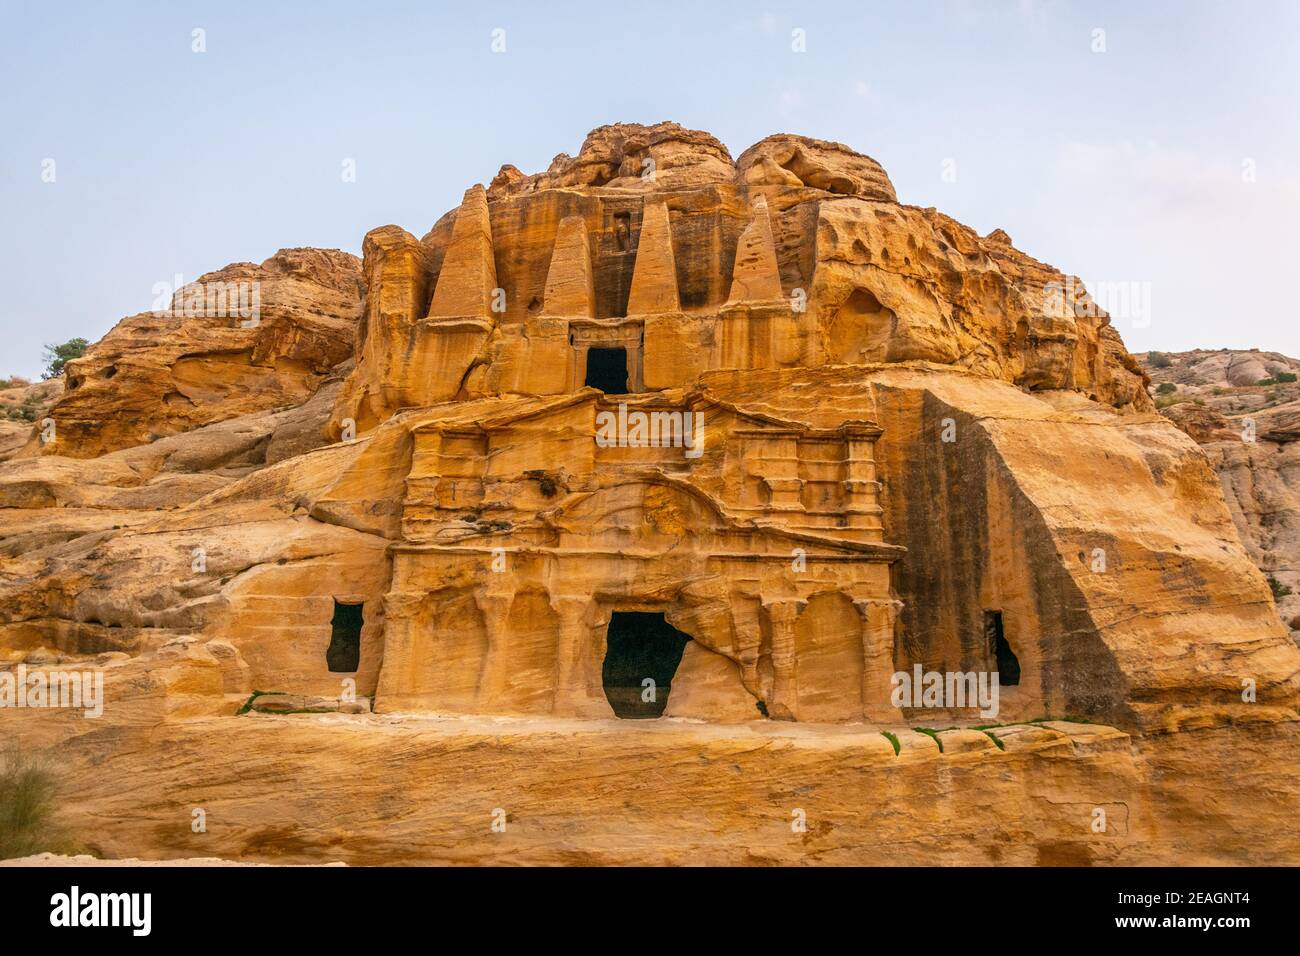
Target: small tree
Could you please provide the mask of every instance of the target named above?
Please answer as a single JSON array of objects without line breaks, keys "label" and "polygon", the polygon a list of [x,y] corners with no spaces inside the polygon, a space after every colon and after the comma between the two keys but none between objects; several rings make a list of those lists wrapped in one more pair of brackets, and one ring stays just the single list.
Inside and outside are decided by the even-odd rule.
[{"label": "small tree", "polygon": [[1170,394],[1176,391],[1177,387],[1174,383],[1165,382],[1157,386],[1156,393],[1160,395],[1165,395]]},{"label": "small tree", "polygon": [[42,375],[43,379],[48,380],[61,375],[67,362],[82,356],[89,344],[85,338],[77,337],[57,345],[46,345],[44,351],[44,358],[46,362],[46,368]]},{"label": "small tree", "polygon": [[1148,359],[1149,363],[1153,368],[1162,369],[1171,367],[1173,361],[1165,353],[1154,351],[1148,352]]}]

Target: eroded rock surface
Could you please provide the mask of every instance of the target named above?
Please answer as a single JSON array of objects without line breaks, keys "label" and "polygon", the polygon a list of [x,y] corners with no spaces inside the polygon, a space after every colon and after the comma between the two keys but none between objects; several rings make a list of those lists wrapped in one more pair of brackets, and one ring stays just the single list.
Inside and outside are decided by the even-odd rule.
[{"label": "eroded rock surface", "polygon": [[361,295],[359,262],[352,255],[335,250],[285,249],[261,264],[237,263],[205,275],[174,293],[169,309],[125,317],[81,358],[68,362],[63,393],[48,415],[56,422],[55,441],[42,442],[34,434],[21,455],[51,454],[87,459],[263,409],[299,405],[314,393],[330,370],[350,355]]},{"label": "eroded rock surface", "polygon": [[[939,212],[901,204],[880,164],[839,144],[773,135],[733,158],[716,138],[672,124],[595,129],[577,153],[530,177],[507,165],[422,236],[389,224],[365,236],[362,261],[337,251],[291,250],[203,277],[203,293],[258,283],[259,319],[171,311],[127,318],[70,367],[49,440],[33,425],[24,448],[0,466],[0,668],[99,668],[106,677],[108,735],[77,714],[0,708],[0,720],[34,745],[107,767],[120,744],[153,809],[192,804],[205,767],[241,766],[221,803],[238,823],[209,844],[162,839],[159,818],[131,812],[107,778],[81,820],[121,820],[103,848],[112,854],[338,859],[339,832],[364,833],[370,847],[348,861],[491,859],[448,822],[512,805],[535,821],[517,848],[532,861],[1095,862],[1294,860],[1294,845],[1260,839],[1293,809],[1300,656],[1278,616],[1237,488],[1219,479],[1258,462],[1212,468],[1200,446],[1155,411],[1149,377],[1075,279],[1017,250],[1002,229],[983,237]],[[653,805],[641,823],[558,809],[592,775],[665,765],[691,765],[683,788],[611,789],[609,806]],[[914,669],[982,674],[1000,683],[999,728],[969,702],[898,701],[890,677]],[[829,813],[811,838],[787,846],[789,811],[769,783],[809,774]],[[610,662],[619,615],[653,616],[678,656]],[[1170,774],[1217,806],[1199,819],[1235,834],[1229,842],[1172,835],[1184,800]],[[400,815],[415,794],[444,821],[418,841],[365,823]],[[889,834],[863,824],[854,793],[890,791]],[[641,698],[667,719],[614,722],[612,702]],[[330,812],[318,818],[253,782],[272,779]],[[686,807],[706,807],[718,833],[679,830]],[[307,777],[346,766],[354,783],[322,793]],[[1094,806],[1121,820],[1109,844],[1090,835]],[[1203,442],[1234,426],[1204,415],[1186,429]],[[1281,411],[1260,428],[1281,450],[1290,425]],[[149,756],[157,745],[185,753],[166,770]]]},{"label": "eroded rock surface", "polygon": [[1300,361],[1272,352],[1220,350],[1180,353],[1148,353],[1139,357],[1153,379],[1152,391],[1163,414],[1201,445],[1218,474],[1232,518],[1253,561],[1267,575],[1283,622],[1300,645],[1300,383]]}]

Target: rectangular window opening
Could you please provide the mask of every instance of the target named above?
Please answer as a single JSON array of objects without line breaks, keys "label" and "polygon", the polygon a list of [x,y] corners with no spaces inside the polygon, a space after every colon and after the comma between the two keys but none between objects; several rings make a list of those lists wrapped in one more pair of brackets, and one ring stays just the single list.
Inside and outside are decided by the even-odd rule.
[{"label": "rectangular window opening", "polygon": [[363,622],[363,603],[344,603],[335,599],[332,623],[331,641],[326,654],[328,668],[330,672],[353,673],[358,670],[360,658],[360,639]]},{"label": "rectangular window opening", "polygon": [[619,395],[628,393],[628,365],[626,348],[588,348],[585,386],[594,387],[607,394]]},{"label": "rectangular window opening", "polygon": [[1017,658],[1005,636],[1003,611],[986,611],[984,613],[984,628],[990,659],[995,661],[1001,686],[1014,686],[1020,683],[1020,666]]}]

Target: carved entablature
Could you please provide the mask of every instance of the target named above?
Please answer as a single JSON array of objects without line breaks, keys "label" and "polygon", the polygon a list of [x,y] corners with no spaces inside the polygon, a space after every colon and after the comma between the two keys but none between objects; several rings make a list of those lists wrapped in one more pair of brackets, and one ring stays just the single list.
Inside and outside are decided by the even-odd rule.
[{"label": "carved entablature", "polygon": [[702,491],[741,522],[839,539],[882,542],[880,487],[875,474],[874,447],[881,429],[866,421],[851,421],[834,428],[820,428],[737,407],[702,392],[671,392],[615,398],[587,389],[546,403],[520,402],[498,407],[493,415],[472,423],[436,422],[414,428],[412,468],[407,482],[406,535],[429,537],[415,529],[458,523],[470,512],[517,526],[564,505],[566,496],[650,474],[668,475]]}]

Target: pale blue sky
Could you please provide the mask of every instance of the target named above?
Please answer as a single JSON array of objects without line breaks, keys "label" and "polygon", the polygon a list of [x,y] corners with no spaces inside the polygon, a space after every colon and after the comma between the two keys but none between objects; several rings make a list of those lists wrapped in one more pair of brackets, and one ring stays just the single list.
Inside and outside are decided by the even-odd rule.
[{"label": "pale blue sky", "polygon": [[[575,153],[589,128],[611,122],[672,120],[716,134],[735,155],[767,134],[788,131],[843,142],[881,161],[905,203],[935,206],[983,233],[1002,226],[1024,251],[1092,282],[1150,282],[1151,324],[1115,321],[1131,350],[1258,346],[1300,356],[1300,319],[1291,288],[1300,246],[1300,3],[1020,2],[674,3],[276,3],[15,3],[0,4],[0,373],[37,374],[42,343],[103,335],[120,317],[150,308],[153,285],[303,245],[359,250],[364,232],[391,221],[421,235],[474,182],[487,182],[503,162],[537,172],[558,152]],[[343,159],[356,159],[357,182],[341,182]],[[505,29],[506,53],[491,52],[491,31]],[[191,52],[193,29],[206,30],[206,53]],[[806,32],[806,53],[790,49],[795,27]],[[42,182],[42,161],[55,159],[56,182]],[[1092,52],[1097,28],[1105,31],[1105,52]],[[956,182],[941,176],[947,159],[955,160]],[[1256,181],[1242,181],[1248,159]]]}]

